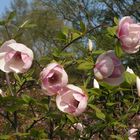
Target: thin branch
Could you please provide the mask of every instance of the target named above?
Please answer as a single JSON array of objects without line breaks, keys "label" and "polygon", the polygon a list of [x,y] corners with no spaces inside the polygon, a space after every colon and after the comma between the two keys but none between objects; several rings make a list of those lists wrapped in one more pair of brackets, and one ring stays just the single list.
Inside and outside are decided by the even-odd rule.
[{"label": "thin branch", "polygon": [[100,27],[104,27],[104,25],[100,24],[102,25],[99,25],[89,30],[83,35],[83,34],[73,40],[64,46],[61,50],[61,53],[63,51],[69,46],[75,42],[83,37],[84,37],[84,35],[89,33]]},{"label": "thin branch", "polygon": [[4,74],[6,75],[6,79],[8,87],[12,96],[14,96],[11,86],[9,77],[8,73]]},{"label": "thin branch", "polygon": [[14,128],[14,123],[9,117],[8,113],[4,114],[0,112],[0,114],[3,118],[8,120],[11,124]]},{"label": "thin branch", "polygon": [[34,120],[32,124],[26,129],[26,132],[30,132],[28,131],[33,128],[35,124],[42,120],[46,118],[47,117],[43,117],[37,120]]}]

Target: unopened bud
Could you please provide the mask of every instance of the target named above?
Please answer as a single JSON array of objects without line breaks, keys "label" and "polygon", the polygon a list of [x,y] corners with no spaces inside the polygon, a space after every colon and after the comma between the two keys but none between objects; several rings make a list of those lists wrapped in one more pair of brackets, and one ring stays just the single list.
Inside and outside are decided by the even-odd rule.
[{"label": "unopened bud", "polygon": [[93,49],[93,45],[92,40],[88,39],[88,47],[89,51],[92,51]]},{"label": "unopened bud", "polygon": [[95,78],[93,81],[93,87],[95,88],[99,88],[99,84]]},{"label": "unopened bud", "polygon": [[138,95],[140,98],[140,79],[137,75],[136,79],[136,83]]},{"label": "unopened bud", "polygon": [[132,74],[134,74],[134,72],[131,68],[127,67],[126,71]]}]

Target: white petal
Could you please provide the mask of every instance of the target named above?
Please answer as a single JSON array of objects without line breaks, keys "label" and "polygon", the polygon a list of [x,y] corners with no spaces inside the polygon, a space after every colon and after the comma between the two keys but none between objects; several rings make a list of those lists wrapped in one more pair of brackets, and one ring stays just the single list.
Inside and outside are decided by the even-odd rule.
[{"label": "white petal", "polygon": [[93,45],[92,40],[88,39],[88,47],[89,51],[92,51],[93,49]]},{"label": "white petal", "polygon": [[136,128],[132,128],[128,131],[129,135],[128,133],[129,137],[128,135],[128,140],[136,140],[137,138],[136,139],[137,135],[136,137],[138,129]]},{"label": "white petal", "polygon": [[76,110],[76,111],[73,115],[77,116],[84,112],[87,106],[87,104],[88,98],[86,94],[85,97],[83,97],[79,104],[77,109]]},{"label": "white petal", "polygon": [[70,84],[68,84],[67,87],[72,90],[78,92],[82,94],[84,94],[82,89],[74,85]]},{"label": "white petal", "polygon": [[12,39],[3,43],[0,49],[0,52],[8,52],[12,50],[14,49],[9,48],[9,46],[8,45],[12,43],[16,43],[16,41]]},{"label": "white petal", "polygon": [[62,82],[63,86],[67,85],[68,81],[68,76],[66,72],[64,71],[66,70],[63,70],[62,75]]},{"label": "white petal", "polygon": [[66,105],[62,105],[61,101],[62,102],[61,96],[62,98],[62,95],[57,95],[56,98],[56,104],[59,110],[63,112],[66,112],[64,111],[67,107],[68,109],[68,105],[64,104]]},{"label": "white petal", "polygon": [[10,48],[16,51],[18,51],[26,54],[32,58],[33,60],[33,51],[27,47],[23,44],[19,43],[12,43],[8,45]]},{"label": "white petal", "polygon": [[59,65],[60,64],[55,63],[51,63],[47,65],[48,66],[44,68],[40,74],[41,78],[43,78],[47,76],[51,70],[55,68],[55,67]]},{"label": "white petal", "polygon": [[134,74],[134,72],[130,67],[129,69],[128,65],[126,71],[132,74]]},{"label": "white petal", "polygon": [[99,84],[95,78],[93,81],[93,87],[95,88],[99,88]]},{"label": "white petal", "polygon": [[138,95],[140,98],[140,79],[137,75],[136,79],[136,83]]},{"label": "white petal", "polygon": [[[24,73],[25,71],[23,68],[24,64],[21,60],[17,61],[18,60],[13,60],[9,62],[9,67],[13,72],[20,73]],[[8,66],[8,63],[7,64]]]},{"label": "white petal", "polygon": [[5,57],[6,53],[4,52],[2,53],[0,53],[0,70],[4,71],[4,72],[8,73],[12,70],[10,69],[9,69],[8,65],[6,65]]}]

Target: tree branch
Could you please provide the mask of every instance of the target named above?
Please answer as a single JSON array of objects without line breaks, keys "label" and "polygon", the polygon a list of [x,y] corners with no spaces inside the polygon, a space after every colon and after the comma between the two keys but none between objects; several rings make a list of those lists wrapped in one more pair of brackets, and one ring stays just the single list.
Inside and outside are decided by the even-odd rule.
[{"label": "tree branch", "polygon": [[99,25],[89,30],[83,35],[83,34],[73,40],[64,46],[61,50],[61,53],[63,51],[69,46],[75,42],[83,37],[84,37],[84,35],[89,33],[100,27],[104,27],[106,25],[101,25],[103,24]]}]

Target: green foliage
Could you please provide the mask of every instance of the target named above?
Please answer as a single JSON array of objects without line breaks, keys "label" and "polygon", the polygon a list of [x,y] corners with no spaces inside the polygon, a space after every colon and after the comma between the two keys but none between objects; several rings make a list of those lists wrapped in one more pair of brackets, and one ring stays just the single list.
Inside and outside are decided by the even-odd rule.
[{"label": "green foliage", "polygon": [[[0,21],[1,43],[12,38],[25,44],[33,50],[35,55],[33,64],[30,70],[23,74],[9,73],[10,80],[10,88],[8,86],[4,73],[0,72],[1,88],[5,93],[0,97],[0,123],[2,130],[0,128],[0,139],[38,139],[36,140],[45,139],[80,139],[86,140],[95,139],[108,140],[112,139],[121,140],[128,140],[128,131],[133,125],[133,124],[139,127],[133,120],[136,114],[140,113],[140,99],[138,96],[136,88],[136,75],[128,72],[124,72],[124,83],[118,86],[111,86],[101,81],[99,81],[100,88],[94,88],[93,85],[94,74],[93,69],[98,56],[108,50],[114,50],[117,57],[123,61],[125,66],[130,65],[139,75],[139,54],[128,55],[123,52],[121,45],[116,37],[116,33],[118,22],[118,17],[113,10],[97,8],[102,3],[113,5],[119,3],[113,0],[111,1],[87,1],[87,8],[85,2],[72,0],[68,1],[41,1],[33,0],[29,6],[26,1],[15,0],[12,11],[7,13]],[[57,62],[64,67],[69,76],[69,83],[77,85],[83,89],[88,94],[88,105],[86,111],[79,116],[73,116],[59,111],[56,106],[55,97],[48,97],[45,92],[41,90],[39,74],[44,67],[51,62]],[[92,52],[89,51],[87,47],[87,42],[88,38],[92,39],[94,43],[94,48]],[[83,130],[78,130],[75,126],[76,123],[81,123],[83,127]],[[130,3],[126,2],[126,7],[132,7]],[[95,25],[103,22],[97,29]],[[11,96],[11,92],[10,89],[14,92],[14,96]],[[27,10],[30,5],[30,11]],[[126,11],[124,7],[122,11]],[[128,13],[122,12],[126,15]],[[124,4],[124,1],[120,1]]]},{"label": "green foliage", "polygon": [[125,81],[130,85],[134,85],[136,82],[136,75],[128,72],[125,72]]}]

